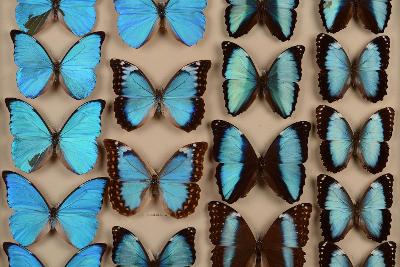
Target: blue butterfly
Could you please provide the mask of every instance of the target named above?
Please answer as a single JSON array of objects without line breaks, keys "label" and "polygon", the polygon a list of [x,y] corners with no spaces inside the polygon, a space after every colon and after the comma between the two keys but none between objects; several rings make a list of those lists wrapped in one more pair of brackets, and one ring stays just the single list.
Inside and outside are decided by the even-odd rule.
[{"label": "blue butterfly", "polygon": [[33,35],[40,31],[50,14],[53,14],[53,20],[56,21],[59,19],[59,14],[61,14],[66,25],[72,33],[78,36],[82,36],[92,31],[96,20],[96,13],[95,6],[96,0],[17,0],[17,5],[15,10],[17,23],[20,29],[29,34]]},{"label": "blue butterfly", "polygon": [[[339,247],[333,243],[327,242],[321,242],[319,246],[319,261],[320,267],[353,267],[352,263],[344,251]],[[379,245],[373,250],[370,253],[368,257],[364,263],[359,266],[368,267],[395,267],[396,249],[396,243],[389,241],[390,242],[385,242]]]},{"label": "blue butterfly", "polygon": [[[20,245],[8,242],[3,243],[3,248],[7,255],[9,263],[9,267],[43,267],[45,266],[31,251],[24,247]],[[101,267],[101,259],[107,247],[106,244],[100,243],[89,245],[83,248],[74,255],[68,262],[65,267]]]},{"label": "blue butterfly", "polygon": [[354,226],[359,228],[365,232],[369,238],[377,242],[381,242],[386,239],[390,233],[391,223],[391,214],[389,210],[393,202],[393,176],[389,174],[382,175],[373,182],[371,184],[361,199],[355,205],[348,194],[339,182],[329,176],[320,174],[317,179],[318,193],[318,202],[322,211],[320,217],[322,233],[327,241],[337,242],[343,239],[351,228]]},{"label": "blue butterfly", "polygon": [[317,62],[320,68],[319,77],[319,81],[320,93],[324,100],[331,102],[341,99],[344,95],[350,86],[360,91],[364,98],[374,103],[383,99],[387,93],[388,81],[386,70],[389,64],[390,40],[388,36],[380,36],[371,41],[363,50],[359,58],[355,61],[350,61],[342,46],[332,36],[324,34],[319,34],[316,40],[317,50]]},{"label": "blue butterfly", "polygon": [[135,214],[140,206],[147,191],[149,191],[156,200],[161,195],[165,205],[166,210],[170,216],[177,218],[182,218],[192,214],[197,206],[200,195],[200,188],[197,183],[202,176],[204,156],[207,149],[207,143],[203,142],[192,143],[181,148],[174,154],[159,172],[156,171],[147,166],[134,150],[122,143],[111,139],[105,139],[104,144],[107,152],[108,172],[111,178],[109,193],[110,202],[115,210],[124,215],[131,215]]},{"label": "blue butterfly", "polygon": [[360,1],[356,0],[320,0],[319,10],[324,26],[328,32],[335,33],[345,28],[352,17],[359,19],[364,24],[365,28],[376,34],[384,32],[390,18],[392,5],[391,4],[391,0],[364,0]]},{"label": "blue butterfly", "polygon": [[75,173],[80,174],[86,173],[93,169],[98,157],[98,147],[96,139],[101,134],[101,116],[105,103],[103,100],[97,100],[86,102],[76,109],[64,125],[60,131],[52,131],[47,125],[39,114],[31,105],[24,101],[12,98],[6,98],[5,102],[10,113],[10,132],[14,138],[11,152],[14,163],[16,167],[27,173],[33,172],[42,166],[46,159],[53,155],[54,157],[59,151],[66,167]]},{"label": "blue butterfly", "polygon": [[11,233],[14,239],[23,246],[29,246],[35,242],[48,225],[51,231],[55,231],[58,224],[69,242],[74,246],[80,249],[90,244],[95,237],[98,227],[98,223],[97,216],[102,206],[104,193],[108,182],[108,178],[96,178],[88,181],[79,186],[67,196],[61,204],[51,207],[38,190],[28,179],[14,172],[4,171],[2,175],[6,185],[8,206],[12,210],[12,214],[9,219],[9,225]]},{"label": "blue butterfly", "polygon": [[236,38],[240,37],[248,33],[257,23],[265,23],[272,34],[282,41],[287,41],[292,37],[297,19],[297,14],[296,9],[299,4],[299,0],[225,0],[229,5],[225,11],[225,22],[229,35],[230,36]]},{"label": "blue butterfly", "polygon": [[213,201],[208,203],[208,210],[210,218],[210,239],[214,246],[211,259],[213,267],[265,266],[274,267],[293,266],[302,267],[306,261],[303,249],[308,240],[308,230],[309,222],[312,210],[312,205],[308,203],[300,204],[293,207],[281,214],[273,223],[264,236],[256,240],[250,228],[244,219],[237,211],[221,202]]},{"label": "blue butterfly", "polygon": [[216,176],[220,194],[225,202],[234,203],[240,198],[245,197],[249,191],[253,188],[257,181],[261,182],[266,181],[275,192],[277,194],[289,203],[293,203],[299,200],[303,192],[303,187],[305,183],[305,168],[303,164],[308,159],[308,138],[311,127],[310,122],[302,121],[293,124],[282,131],[276,138],[269,148],[265,155],[258,157],[250,143],[243,133],[233,125],[223,120],[214,120],[211,125],[214,137],[214,158],[218,163],[216,171]]},{"label": "blue butterfly", "polygon": [[256,67],[247,52],[242,48],[234,43],[225,41],[222,46],[224,57],[223,71],[222,73],[225,79],[223,86],[225,105],[230,115],[236,116],[248,109],[256,97],[258,93],[266,98],[270,104],[274,112],[278,113],[281,117],[286,119],[291,116],[295,109],[297,101],[299,90],[298,82],[300,81],[302,76],[301,61],[305,50],[304,46],[295,46],[286,50],[276,58],[269,71],[259,75]]},{"label": "blue butterfly", "polygon": [[169,24],[176,37],[187,46],[192,46],[198,43],[203,37],[206,25],[206,18],[204,14],[204,10],[207,5],[207,0],[169,0],[157,3],[156,0],[138,0],[134,1],[128,0],[114,0],[115,8],[119,16],[118,21],[118,28],[120,37],[131,47],[135,48],[139,48],[147,42],[156,25],[157,21],[160,20],[161,30],[166,32],[165,21]]},{"label": "blue butterfly", "polygon": [[387,142],[391,139],[393,128],[395,111],[390,107],[381,109],[376,112],[369,118],[358,132],[354,133],[341,113],[334,109],[328,106],[321,105],[316,108],[317,132],[322,141],[320,147],[321,160],[328,171],[336,173],[346,168],[352,154],[359,159],[366,170],[371,173],[379,173],[385,168],[389,155],[389,146]]},{"label": "blue butterfly", "polygon": [[105,37],[104,32],[97,32],[86,35],[73,45],[61,61],[53,61],[40,42],[31,36],[21,31],[16,30],[12,30],[10,34],[14,45],[14,61],[18,68],[16,76],[17,85],[21,93],[28,98],[35,98],[42,94],[47,86],[51,78],[54,77],[53,84],[54,88],[59,85],[61,76],[67,93],[75,99],[79,100],[88,97],[94,89],[96,84],[96,74],[95,70],[100,61],[101,55],[101,47]]},{"label": "blue butterfly", "polygon": [[208,60],[195,61],[185,66],[177,72],[164,89],[154,89],[149,80],[138,67],[128,62],[113,58],[110,62],[114,75],[113,86],[115,93],[119,96],[115,99],[114,106],[115,115],[119,124],[128,131],[134,130],[142,125],[147,117],[154,114],[157,116],[168,115],[176,127],[189,132],[197,128],[201,123],[204,116],[205,106],[202,96],[206,89],[207,79],[207,75],[212,63]]}]

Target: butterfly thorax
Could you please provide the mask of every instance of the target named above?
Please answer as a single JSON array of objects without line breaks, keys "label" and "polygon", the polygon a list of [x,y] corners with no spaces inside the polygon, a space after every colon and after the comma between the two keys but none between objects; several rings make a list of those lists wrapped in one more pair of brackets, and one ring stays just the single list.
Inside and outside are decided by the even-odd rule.
[{"label": "butterfly thorax", "polygon": [[164,99],[163,98],[163,91],[161,90],[156,90],[155,95],[154,101],[156,106],[155,116],[160,117],[162,116],[162,108]]},{"label": "butterfly thorax", "polygon": [[60,1],[62,0],[53,0],[52,3],[53,17],[54,21],[57,21],[58,19],[58,13],[60,9]]},{"label": "butterfly thorax", "polygon": [[61,63],[59,61],[55,61],[53,64],[53,69],[54,75],[53,86],[56,87],[58,86],[60,73],[61,67]]},{"label": "butterfly thorax", "polygon": [[166,3],[164,2],[159,2],[161,3],[157,3],[157,9],[158,15],[160,19],[160,29],[161,33],[165,33],[166,32],[165,19],[165,15],[166,17],[165,11]]},{"label": "butterfly thorax", "polygon": [[256,252],[255,250],[256,257],[256,261],[255,265],[256,267],[260,267],[261,265],[262,254],[263,248],[263,244],[262,239],[261,241],[260,239],[256,241],[256,248],[255,246]]},{"label": "butterfly thorax", "polygon": [[55,231],[57,219],[57,214],[58,208],[56,207],[52,207],[51,209],[50,207],[49,221],[50,227],[50,231]]},{"label": "butterfly thorax", "polygon": [[150,191],[152,195],[154,198],[158,198],[159,194],[159,178],[158,174],[153,174],[150,183]]},{"label": "butterfly thorax", "polygon": [[359,227],[360,225],[361,212],[361,208],[359,204],[358,203],[354,206],[353,219],[353,224],[356,226],[354,227]]},{"label": "butterfly thorax", "polygon": [[52,134],[52,143],[53,151],[55,151],[59,143],[60,135],[60,133],[59,132],[55,132],[53,133]]}]

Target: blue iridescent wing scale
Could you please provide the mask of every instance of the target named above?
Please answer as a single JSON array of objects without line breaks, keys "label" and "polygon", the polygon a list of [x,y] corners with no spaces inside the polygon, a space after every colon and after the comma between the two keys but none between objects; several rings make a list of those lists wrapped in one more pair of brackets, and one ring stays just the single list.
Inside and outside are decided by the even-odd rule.
[{"label": "blue iridescent wing scale", "polygon": [[[350,260],[344,251],[339,247],[333,243],[331,242],[321,242],[319,245],[319,266],[322,267],[353,267],[353,266]],[[367,266],[363,265],[361,266],[367,267]],[[368,266],[368,267],[372,267],[373,266]]]},{"label": "blue iridescent wing scale", "polygon": [[324,26],[327,31],[331,33],[335,33],[345,28],[349,22],[355,12],[354,7],[354,1],[342,0],[320,0],[319,8],[319,12],[321,16]]},{"label": "blue iridescent wing scale", "polygon": [[387,26],[390,18],[391,12],[392,7],[391,0],[367,0],[357,5],[357,18],[364,24],[365,28],[376,34],[383,33]]},{"label": "blue iridescent wing scale", "polygon": [[390,242],[386,242],[382,243],[375,248],[370,254],[363,265],[361,266],[366,267],[395,267],[396,265],[396,250],[397,246],[395,242],[389,241]]},{"label": "blue iridescent wing scale", "polygon": [[29,250],[26,248],[20,245],[14,243],[8,242],[4,242],[3,244],[3,248],[8,258],[9,266],[10,267],[44,267],[43,263]]},{"label": "blue iridescent wing scale", "polygon": [[87,246],[83,248],[74,255],[68,262],[65,266],[66,267],[100,267],[101,265],[101,260],[104,253],[107,248],[107,245],[103,243],[96,243]]},{"label": "blue iridescent wing scale", "polygon": [[226,0],[228,6],[225,11],[225,22],[229,36],[236,38],[248,33],[254,26],[258,20],[258,4],[257,0]]},{"label": "blue iridescent wing scale", "polygon": [[96,10],[95,8],[96,0],[59,0],[59,8],[62,15],[65,23],[72,33],[78,36],[82,36],[91,32],[95,24],[96,20]]},{"label": "blue iridescent wing scale", "polygon": [[18,0],[15,12],[16,21],[19,27],[22,31],[26,32],[31,35],[35,35],[41,28],[46,21],[50,13],[52,12],[53,8],[52,0]]}]

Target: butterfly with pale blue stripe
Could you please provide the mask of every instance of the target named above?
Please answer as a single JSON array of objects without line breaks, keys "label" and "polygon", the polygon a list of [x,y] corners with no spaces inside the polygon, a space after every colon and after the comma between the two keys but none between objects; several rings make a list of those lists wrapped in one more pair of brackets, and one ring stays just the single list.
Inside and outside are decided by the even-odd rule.
[{"label": "butterfly with pale blue stripe", "polygon": [[50,79],[54,76],[53,85],[56,88],[60,82],[60,78],[62,78],[67,93],[75,99],[80,100],[89,96],[95,88],[96,82],[96,74],[95,70],[100,61],[101,55],[101,49],[105,36],[105,32],[96,32],[86,35],[73,45],[61,61],[53,61],[43,46],[33,37],[21,31],[16,30],[12,30],[10,34],[14,45],[14,61],[17,66],[17,70],[16,79],[18,88],[23,95],[28,98],[35,98],[41,95],[48,86]]},{"label": "butterfly with pale blue stripe", "polygon": [[334,109],[328,106],[321,105],[317,107],[316,111],[317,127],[317,132],[322,141],[320,147],[321,159],[327,170],[335,173],[341,171],[346,168],[352,154],[361,161],[364,168],[371,173],[379,173],[385,168],[389,155],[389,147],[388,142],[391,138],[393,130],[395,111],[390,107],[384,108],[379,110],[369,117],[361,129],[355,135],[350,126],[341,113]]},{"label": "butterfly with pale blue stripe", "polygon": [[[68,262],[65,267],[101,267],[101,259],[108,245],[101,243],[97,243],[95,244],[89,245],[83,248],[74,255]],[[45,266],[31,251],[24,247],[20,245],[8,242],[3,243],[3,248],[7,255],[9,263],[9,267],[43,267]]]},{"label": "butterfly with pale blue stripe", "polygon": [[353,226],[359,228],[365,232],[369,238],[377,242],[385,241],[390,233],[391,223],[391,214],[389,209],[392,205],[393,201],[393,176],[389,174],[382,175],[373,182],[371,184],[366,191],[360,201],[354,204],[348,194],[338,181],[329,176],[320,174],[317,179],[318,193],[318,203],[322,211],[320,217],[322,233],[327,241],[337,242],[343,239]]},{"label": "butterfly with pale blue stripe", "polygon": [[138,0],[134,1],[128,0],[114,0],[115,8],[118,14],[118,26],[119,34],[123,41],[131,47],[135,48],[139,48],[147,42],[151,35],[155,27],[156,23],[160,20],[160,31],[166,31],[166,27],[165,22],[167,22],[177,38],[183,43],[188,46],[192,46],[198,43],[203,37],[206,26],[206,18],[204,14],[204,10],[207,5],[207,0],[170,0],[163,2],[157,2],[157,0]]},{"label": "butterfly with pale blue stripe", "polygon": [[354,63],[351,62],[340,43],[330,35],[323,34],[319,34],[316,40],[317,50],[317,62],[320,68],[319,77],[319,81],[320,93],[324,100],[331,102],[341,99],[349,88],[352,87],[360,92],[364,98],[374,103],[383,99],[387,93],[388,81],[386,70],[389,64],[390,44],[390,40],[388,36],[380,36],[375,38],[365,47],[360,56]]},{"label": "butterfly with pale blue stripe", "polygon": [[112,230],[113,238],[113,246],[112,261],[118,266],[124,266],[147,267],[153,266],[158,267],[191,267],[195,262],[196,258],[195,243],[194,244],[195,239],[196,229],[191,226],[180,231],[170,238],[168,242],[157,256],[148,254],[139,240],[133,233],[126,229],[115,225]]},{"label": "butterfly with pale blue stripe", "polygon": [[[319,263],[320,267],[353,267],[352,263],[344,251],[339,247],[333,243],[327,242],[321,242],[319,245]],[[395,267],[396,249],[396,243],[391,241],[385,242],[379,245],[373,250],[372,250],[367,258],[364,263],[359,266],[368,267]]]},{"label": "butterfly with pale blue stripe", "polygon": [[305,262],[305,253],[302,248],[305,246],[308,240],[308,230],[309,222],[312,210],[312,205],[308,203],[299,204],[289,209],[280,215],[269,228],[264,237],[256,240],[250,228],[244,219],[237,211],[221,202],[213,201],[208,203],[208,210],[210,218],[210,239],[214,246],[211,259],[213,267],[229,267],[254,266],[249,264],[255,257],[255,266],[260,267],[262,263],[265,259],[264,266],[275,267],[291,266],[302,267]]},{"label": "butterfly with pale blue stripe", "polygon": [[108,182],[108,178],[96,178],[88,181],[82,184],[73,191],[57,206],[51,207],[39,191],[28,179],[17,173],[9,171],[4,171],[2,175],[6,185],[8,206],[12,210],[12,214],[9,219],[9,225],[12,236],[18,243],[24,246],[28,246],[34,243],[38,238],[41,233],[45,231],[46,225],[48,225],[49,231],[56,231],[57,224],[72,245],[80,249],[90,244],[95,237],[98,227],[98,223],[97,216],[102,206],[104,193]]}]

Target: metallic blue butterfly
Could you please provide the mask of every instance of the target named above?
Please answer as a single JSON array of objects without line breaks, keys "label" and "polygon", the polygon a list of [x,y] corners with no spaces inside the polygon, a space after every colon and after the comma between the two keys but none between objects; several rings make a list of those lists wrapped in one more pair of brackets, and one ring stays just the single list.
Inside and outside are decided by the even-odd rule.
[{"label": "metallic blue butterfly", "polygon": [[51,156],[60,153],[66,167],[75,173],[80,174],[84,174],[92,170],[97,160],[99,152],[96,139],[101,134],[101,116],[105,103],[103,100],[97,100],[86,102],[76,109],[64,125],[60,131],[52,131],[47,125],[39,114],[31,105],[24,101],[12,98],[6,98],[6,104],[10,114],[10,132],[14,138],[11,152],[14,163],[16,167],[27,173],[37,170]]},{"label": "metallic blue butterfly", "polygon": [[382,175],[373,182],[371,184],[359,202],[354,204],[348,194],[338,181],[329,176],[320,174],[317,179],[318,193],[318,201],[319,205],[322,210],[320,218],[323,235],[327,241],[337,242],[343,239],[353,226],[360,228],[367,234],[368,238],[378,242],[385,240],[390,233],[391,223],[391,214],[389,210],[393,202],[393,176],[389,174]]},{"label": "metallic blue butterfly", "polygon": [[109,191],[111,201],[113,208],[123,215],[133,215],[141,205],[146,192],[150,191],[155,200],[161,195],[165,205],[166,210],[168,214],[176,218],[181,218],[193,213],[198,204],[200,196],[200,188],[197,183],[202,176],[204,156],[207,149],[208,144],[204,142],[193,143],[180,148],[170,159],[159,172],[147,166],[134,150],[122,143],[114,140],[106,139],[104,143],[107,152],[108,170],[111,179]]},{"label": "metallic blue butterfly", "polygon": [[270,104],[274,112],[278,113],[281,117],[286,119],[291,116],[295,109],[299,91],[299,87],[298,83],[301,79],[302,74],[301,63],[305,48],[299,45],[287,49],[276,58],[269,71],[259,75],[257,69],[249,55],[244,49],[232,42],[223,42],[222,47],[224,55],[223,74],[225,80],[223,86],[225,105],[230,115],[236,116],[248,109],[256,97],[258,93],[266,98]]},{"label": "metallic blue butterfly", "polygon": [[207,75],[212,63],[208,60],[195,61],[185,66],[177,72],[164,89],[154,89],[149,80],[138,67],[128,62],[117,59],[111,59],[110,64],[114,73],[113,87],[115,92],[118,96],[115,100],[114,107],[115,115],[119,124],[128,131],[134,130],[142,125],[147,117],[154,114],[157,116],[167,115],[172,121],[176,127],[189,132],[197,128],[201,123],[204,116],[205,108],[204,101],[202,97],[206,89],[207,79]]},{"label": "metallic blue butterfly", "polygon": [[9,225],[11,233],[14,239],[23,246],[28,246],[34,243],[45,229],[47,224],[50,231],[56,231],[57,224],[72,245],[80,249],[90,244],[95,237],[98,227],[98,223],[97,216],[102,206],[104,193],[108,182],[108,178],[96,178],[88,181],[79,186],[66,197],[62,203],[52,208],[38,190],[28,179],[15,172],[4,171],[2,175],[6,185],[8,206],[12,210],[12,214],[9,219]]},{"label": "metallic blue butterfly", "polygon": [[114,244],[112,256],[113,262],[118,266],[150,267],[150,266],[159,267],[191,267],[195,262],[196,258],[195,243],[194,245],[196,229],[192,227],[186,228],[180,231],[170,238],[168,242],[158,256],[148,254],[139,239],[131,232],[124,228],[115,225],[112,230],[113,236],[113,244]]},{"label": "metallic blue butterfly", "polygon": [[[43,267],[45,266],[31,251],[24,247],[20,245],[8,242],[3,243],[3,248],[8,257],[9,267]],[[106,244],[100,243],[89,245],[83,248],[74,255],[68,262],[65,267],[101,267],[101,259],[107,247]]]},{"label": "metallic blue butterfly", "polygon": [[160,21],[162,31],[166,31],[165,21],[169,24],[176,37],[187,46],[192,46],[198,43],[203,37],[206,25],[206,18],[204,14],[204,10],[207,5],[207,0],[170,0],[158,3],[154,0],[138,0],[134,1],[128,0],[114,0],[115,8],[119,16],[118,21],[118,26],[119,34],[123,41],[132,47],[139,48],[146,43],[154,29],[157,22]]},{"label": "metallic blue butterfly", "polygon": [[322,141],[320,147],[320,152],[322,161],[327,170],[335,173],[341,171],[346,168],[352,154],[359,159],[366,170],[371,173],[379,173],[385,168],[389,155],[389,146],[387,142],[391,139],[393,128],[395,111],[390,107],[381,109],[376,112],[369,118],[358,132],[354,134],[350,126],[341,113],[334,109],[328,106],[321,105],[317,107],[316,111],[317,127],[317,132]]},{"label": "metallic blue butterfly", "polygon": [[302,267],[306,261],[303,249],[308,240],[308,230],[309,222],[312,210],[312,205],[308,203],[300,204],[293,207],[281,214],[272,224],[266,234],[258,239],[255,238],[250,228],[244,219],[237,211],[221,202],[213,201],[208,203],[208,210],[210,218],[210,239],[214,246],[211,259],[213,267],[218,267],[222,266],[227,267],[252,266],[260,267],[263,266],[275,267],[290,266]]},{"label": "metallic blue butterfly", "polygon": [[61,61],[53,61],[40,42],[28,34],[17,30],[12,30],[10,34],[14,45],[14,61],[18,68],[16,76],[17,85],[21,93],[28,98],[35,98],[42,94],[47,86],[51,78],[54,77],[53,86],[58,86],[60,82],[60,78],[62,78],[66,90],[69,95],[75,99],[79,100],[88,97],[94,89],[96,84],[96,74],[95,70],[100,61],[101,55],[101,49],[105,36],[104,32],[97,32],[86,35],[73,45]]},{"label": "metallic blue butterfly", "polygon": [[304,121],[300,121],[289,126],[278,135],[265,154],[259,157],[256,153],[248,140],[242,132],[233,125],[225,121],[219,120],[214,120],[211,125],[214,137],[214,158],[218,163],[216,171],[216,176],[220,194],[225,202],[234,203],[240,198],[245,197],[250,190],[254,187],[257,181],[262,182],[266,181],[275,192],[279,196],[289,203],[293,203],[299,200],[303,192],[306,177],[304,164],[308,157],[308,138],[311,127],[311,123]]},{"label": "metallic blue butterfly", "polygon": [[[344,251],[339,247],[333,243],[327,242],[321,242],[319,245],[319,263],[320,267],[353,267],[353,265],[348,257]],[[358,266],[367,267],[395,267],[396,249],[396,243],[391,241],[385,242],[379,245],[373,250],[372,250],[367,258],[363,264]]]},{"label": "metallic blue butterfly", "polygon": [[345,28],[352,17],[356,17],[358,19],[364,24],[365,28],[376,34],[384,32],[390,18],[392,5],[391,4],[391,0],[361,0],[363,1],[355,0],[320,0],[319,10],[324,26],[328,32],[335,33]]},{"label": "metallic blue butterfly", "polygon": [[387,93],[388,81],[386,70],[389,64],[390,40],[388,36],[380,36],[371,41],[364,49],[358,59],[352,63],[341,45],[332,36],[324,34],[319,34],[316,40],[317,50],[317,62],[320,68],[319,77],[319,81],[320,93],[324,100],[331,102],[341,99],[344,95],[350,86],[359,90],[363,97],[372,102],[376,102],[382,100]]},{"label": "metallic blue butterfly", "polygon": [[91,32],[95,24],[96,18],[96,13],[95,6],[96,0],[17,0],[17,5],[15,10],[17,23],[20,29],[28,34],[33,35],[40,31],[50,14],[54,15],[52,20],[57,21],[59,18],[59,14],[61,14],[66,25],[72,33],[78,36],[82,36]]}]

